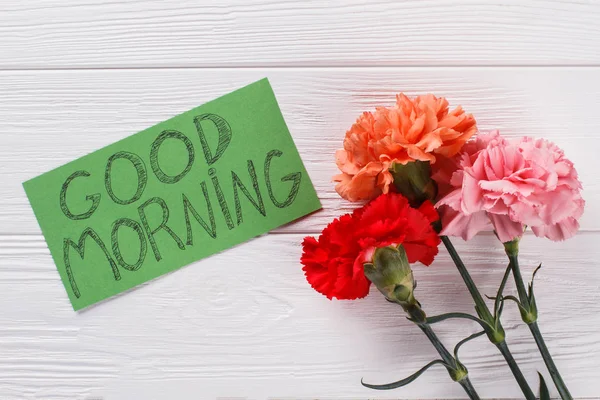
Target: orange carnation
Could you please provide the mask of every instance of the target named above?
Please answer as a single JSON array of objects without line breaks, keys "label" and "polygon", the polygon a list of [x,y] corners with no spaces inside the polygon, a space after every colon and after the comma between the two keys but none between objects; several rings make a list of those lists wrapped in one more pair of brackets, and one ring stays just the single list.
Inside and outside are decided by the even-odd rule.
[{"label": "orange carnation", "polygon": [[351,201],[368,200],[388,191],[393,179],[389,169],[393,163],[405,164],[418,160],[435,163],[437,155],[451,157],[458,153],[464,144],[477,130],[474,117],[470,114],[465,114],[460,106],[450,112],[446,98],[438,98],[430,94],[410,99],[401,93],[397,97],[396,106],[389,108],[379,106],[374,113],[364,112],[346,133],[344,141],[344,148],[336,152],[336,162],[342,173],[332,179],[337,182],[336,191],[344,198]]}]

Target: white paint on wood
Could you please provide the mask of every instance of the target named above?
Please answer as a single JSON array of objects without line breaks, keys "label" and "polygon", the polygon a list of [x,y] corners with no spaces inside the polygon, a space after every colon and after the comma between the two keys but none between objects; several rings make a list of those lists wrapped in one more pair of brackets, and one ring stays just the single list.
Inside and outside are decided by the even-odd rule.
[{"label": "white paint on wood", "polygon": [[324,210],[277,232],[316,232],[334,217],[355,207],[336,195],[331,177],[338,172],[334,162],[334,151],[342,146],[344,133],[362,111],[393,103],[398,90],[413,94],[432,92],[448,97],[453,105],[461,105],[476,116],[482,130],[498,128],[505,134],[543,136],[557,142],[575,163],[585,187],[588,204],[581,224],[586,231],[600,231],[600,209],[594,200],[600,198],[600,187],[597,177],[597,150],[600,146],[600,114],[596,111],[600,100],[600,68],[467,68],[424,69],[416,68],[326,69],[245,69],[236,71],[212,69],[186,70],[51,71],[0,72],[0,143],[4,151],[0,171],[4,183],[0,188],[0,214],[3,218],[0,233],[40,233],[20,183],[26,180],[235,89],[266,76],[270,79],[291,132],[324,206]]},{"label": "white paint on wood", "polygon": [[[299,263],[301,234],[270,235],[264,236],[189,266],[80,313],[73,313],[42,236],[0,236],[0,346],[0,393],[3,398],[34,398],[183,399],[247,396],[253,398],[431,398],[463,396],[460,387],[450,380],[443,368],[432,370],[407,388],[391,392],[374,392],[360,387],[360,379],[382,383],[408,375],[436,355],[419,330],[405,319],[403,312],[374,291],[366,299],[352,302],[329,301],[306,284]],[[541,260],[545,263],[537,282],[541,326],[554,356],[575,396],[592,397],[598,394],[597,368],[600,351],[597,329],[600,324],[600,275],[595,271],[600,254],[595,233],[584,233],[569,241],[550,246],[543,240],[528,236],[523,241],[521,259],[526,277]],[[451,310],[472,312],[471,300],[444,249],[431,267],[415,266],[418,298],[430,316]],[[519,390],[501,357],[483,337],[460,352],[482,397],[519,398]],[[469,243],[455,242],[483,293],[494,294],[506,259],[493,235],[481,235]],[[544,368],[527,330],[513,306],[507,305],[504,324],[510,346],[530,382],[536,382],[536,371]],[[477,328],[473,323],[449,322],[434,327],[449,347]],[[515,292],[510,283],[507,292]]]},{"label": "white paint on wood", "polygon": [[[581,172],[587,206],[580,235],[564,243],[552,243],[527,235],[522,244],[522,263],[527,276],[538,262],[545,262],[536,286],[541,312],[541,328],[569,387],[577,398],[600,399],[600,336],[600,274],[598,270],[600,230],[600,185],[597,176],[600,135],[599,1],[585,0],[461,0],[377,1],[227,0],[223,1],[157,0],[1,0],[0,15],[0,400],[92,400],[249,398],[407,399],[461,398],[465,395],[441,368],[432,370],[405,389],[377,393],[360,387],[360,378],[379,384],[408,375],[435,356],[430,345],[402,313],[375,293],[357,302],[329,302],[306,284],[299,263],[302,236],[316,233],[334,217],[355,207],[336,196],[330,178],[336,171],[332,158],[346,130],[361,111],[392,102],[398,90],[413,95],[431,91],[475,114],[482,129],[499,128],[508,135],[546,136],[562,146]],[[73,312],[21,186],[21,182],[264,76],[269,76],[293,136],[324,205],[324,210],[259,238],[182,269],[78,314]],[[431,315],[452,310],[471,311],[471,301],[443,248],[432,268],[417,266],[418,296]],[[483,337],[461,351],[475,385],[484,398],[522,398],[509,370]],[[457,245],[484,294],[494,293],[506,262],[492,234]],[[532,385],[544,367],[514,307],[507,306],[505,324],[511,348]],[[449,346],[477,328],[469,323],[449,323],[435,327]]]},{"label": "white paint on wood", "polygon": [[425,65],[598,65],[600,56],[598,52],[600,5],[597,1],[573,0],[411,0],[397,1],[337,0],[333,1],[277,0],[214,0],[206,1],[184,0],[71,1],[63,0],[2,0],[0,9],[0,68],[139,67],[201,67],[352,65],[356,66]]}]

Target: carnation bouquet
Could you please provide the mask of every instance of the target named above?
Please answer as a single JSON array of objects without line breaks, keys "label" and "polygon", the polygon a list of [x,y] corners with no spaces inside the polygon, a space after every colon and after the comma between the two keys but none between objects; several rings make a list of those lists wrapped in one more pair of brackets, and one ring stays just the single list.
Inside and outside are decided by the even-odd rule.
[{"label": "carnation bouquet", "polygon": [[[475,386],[470,380],[467,367],[459,360],[459,348],[470,340],[485,336],[504,358],[527,400],[537,399],[531,385],[524,377],[505,340],[506,334],[502,324],[502,310],[509,305],[518,307],[522,319],[529,329],[557,390],[563,400],[572,398],[546,345],[538,326],[538,311],[532,282],[541,264],[534,270],[531,282],[526,284],[519,263],[519,241],[528,228],[536,236],[555,241],[567,240],[577,232],[584,205],[577,173],[572,163],[556,145],[542,138],[505,138],[498,131],[478,132],[475,118],[458,107],[451,111],[447,100],[430,94],[411,99],[399,93],[394,106],[363,113],[346,133],[342,149],[336,152],[336,161],[341,173],[333,177],[339,195],[350,202],[363,202],[359,208],[332,221],[317,238],[305,237],[301,261],[306,278],[315,290],[330,299],[351,300],[367,297],[372,284],[390,302],[397,304],[433,345],[439,356],[412,375],[392,383],[376,385],[362,382],[365,387],[382,390],[397,388],[411,383],[429,368],[439,364],[446,368],[452,380],[460,384],[471,399],[479,399]],[[450,255],[473,301],[474,313],[450,312],[434,316],[427,315],[425,306],[417,300],[416,283],[411,267],[416,263],[428,266],[433,263],[442,243]],[[457,236],[467,241],[481,231],[493,231],[506,252],[508,265],[502,277],[498,276],[498,291],[486,302],[449,237]],[[480,329],[456,344],[451,352],[435,334],[434,325],[448,319],[466,319]],[[540,372],[539,395],[541,399],[550,399],[548,388]],[[515,281],[516,294],[504,293],[509,278]]]}]

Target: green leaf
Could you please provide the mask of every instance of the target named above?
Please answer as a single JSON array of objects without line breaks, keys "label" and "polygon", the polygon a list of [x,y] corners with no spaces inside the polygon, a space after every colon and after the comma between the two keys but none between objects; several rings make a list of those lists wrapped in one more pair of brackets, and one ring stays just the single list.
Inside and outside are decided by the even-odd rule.
[{"label": "green leaf", "polygon": [[510,295],[508,295],[502,297],[502,302],[506,301],[504,300],[509,300],[514,301],[517,305],[522,315],[524,312],[525,314],[529,313],[527,309],[523,307],[522,303],[514,296]]},{"label": "green leaf", "polygon": [[497,294],[495,298],[494,311],[494,316],[497,320],[500,316],[502,307],[501,308],[503,292],[507,282],[509,276],[512,269],[510,262],[501,281]]},{"label": "green leaf", "polygon": [[532,279],[530,283],[529,284],[529,288],[528,286],[529,291],[528,296],[530,300],[533,296],[533,290],[535,277],[537,273],[540,269],[542,265],[541,262],[536,269],[534,271],[532,275]]},{"label": "green leaf", "polygon": [[379,390],[388,390],[398,388],[407,385],[415,380],[429,368],[437,364],[441,364],[447,367],[445,368],[450,368],[444,361],[440,360],[434,360],[426,365],[416,372],[408,377],[398,381],[392,383],[380,385],[366,384],[361,378],[361,384],[368,388]]},{"label": "green leaf", "polygon": [[532,278],[532,283],[533,281],[534,280],[537,273],[541,268],[542,267],[542,263],[540,263],[536,268],[533,273]]},{"label": "green leaf", "polygon": [[[477,322],[484,330],[490,340],[494,343],[499,343],[505,341],[505,333],[503,329],[498,327],[498,320],[493,320],[490,322],[480,319],[472,315],[465,313],[454,312],[426,318],[426,323],[432,324],[438,322],[448,319],[456,318],[463,319],[468,319]],[[493,318],[491,314],[489,318]]]},{"label": "green leaf", "polygon": [[498,310],[498,315],[496,319],[497,322],[499,322],[504,308],[504,301],[501,301]]},{"label": "green leaf", "polygon": [[459,350],[461,346],[470,341],[481,336],[486,333],[485,330],[471,335],[457,343],[457,344],[454,349],[454,355],[456,360],[458,361],[459,359],[458,354],[458,350]]},{"label": "green leaf", "polygon": [[530,304],[530,311],[536,318],[537,320],[537,307],[534,294],[534,280],[537,273],[540,269],[542,266],[541,262],[533,273],[531,282],[529,285],[528,297]]},{"label": "green leaf", "polygon": [[523,307],[522,306],[520,302],[515,296],[512,295],[502,296],[502,301],[507,300],[511,300],[515,302],[519,307]]},{"label": "green leaf", "polygon": [[551,400],[548,388],[545,382],[544,378],[542,374],[538,372],[539,377],[540,379],[540,383],[539,396],[540,400]]},{"label": "green leaf", "polygon": [[443,321],[447,319],[468,319],[476,322],[481,325],[485,329],[489,329],[491,328],[488,323],[470,314],[457,312],[448,313],[430,317],[427,318],[427,323],[432,324]]}]

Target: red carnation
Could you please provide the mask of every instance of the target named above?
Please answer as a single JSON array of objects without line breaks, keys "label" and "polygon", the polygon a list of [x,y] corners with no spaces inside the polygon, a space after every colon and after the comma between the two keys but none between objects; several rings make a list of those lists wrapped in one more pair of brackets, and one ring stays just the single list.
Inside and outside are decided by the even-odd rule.
[{"label": "red carnation", "polygon": [[373,251],[377,248],[402,244],[406,252],[410,263],[420,262],[426,265],[430,265],[437,254],[440,241],[438,236],[431,226],[431,223],[439,219],[436,211],[430,202],[426,201],[417,209],[410,207],[408,200],[402,195],[395,193],[390,193],[379,197],[355,212],[361,217],[358,223],[358,229],[355,234],[361,247],[367,253],[362,255],[364,263],[370,261]]},{"label": "red carnation", "polygon": [[365,297],[369,291],[370,283],[364,274],[362,263],[357,262],[359,254],[361,250],[353,235],[355,231],[357,219],[351,214],[346,214],[330,223],[323,231],[317,240],[313,237],[306,237],[303,242],[303,251],[301,262],[308,281],[314,289],[331,299],[335,297],[339,299],[353,299]]},{"label": "red carnation", "polygon": [[402,244],[406,251],[410,263],[419,261],[426,265],[430,265],[438,251],[440,240],[430,223],[438,219],[437,214],[431,203],[425,202],[418,210],[410,207],[407,199],[399,193],[389,193],[381,195],[366,205],[333,221],[323,231],[318,240],[312,237],[305,237],[303,244],[303,254],[301,260],[306,277],[313,288],[329,298],[352,299],[365,297],[369,291],[370,282],[364,274],[363,263],[370,261],[376,248]]}]

